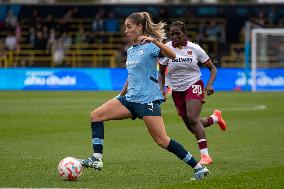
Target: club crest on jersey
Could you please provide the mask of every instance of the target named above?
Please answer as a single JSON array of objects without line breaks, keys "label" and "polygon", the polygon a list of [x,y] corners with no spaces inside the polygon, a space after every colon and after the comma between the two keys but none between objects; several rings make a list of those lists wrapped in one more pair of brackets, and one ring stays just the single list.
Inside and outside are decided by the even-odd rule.
[{"label": "club crest on jersey", "polygon": [[141,57],[144,53],[144,51],[143,50],[139,50],[138,53]]},{"label": "club crest on jersey", "polygon": [[192,55],[192,51],[190,50],[191,51],[187,51],[188,55]]}]

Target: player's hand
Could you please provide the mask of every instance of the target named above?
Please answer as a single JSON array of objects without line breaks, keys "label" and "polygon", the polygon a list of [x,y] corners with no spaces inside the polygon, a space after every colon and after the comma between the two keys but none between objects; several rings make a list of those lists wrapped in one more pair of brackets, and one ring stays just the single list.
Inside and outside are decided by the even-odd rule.
[{"label": "player's hand", "polygon": [[209,96],[213,94],[214,92],[214,90],[212,86],[210,85],[208,86],[206,86],[205,90],[207,95]]},{"label": "player's hand", "polygon": [[139,40],[140,44],[144,44],[148,42],[153,42],[156,40],[154,38],[147,36],[141,36],[138,38],[138,42]]}]

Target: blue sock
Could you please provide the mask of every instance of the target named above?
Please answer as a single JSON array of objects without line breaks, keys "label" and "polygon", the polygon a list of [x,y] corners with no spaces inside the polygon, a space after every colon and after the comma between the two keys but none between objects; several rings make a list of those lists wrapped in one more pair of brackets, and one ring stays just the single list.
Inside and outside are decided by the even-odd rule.
[{"label": "blue sock", "polygon": [[185,162],[193,168],[197,165],[197,162],[191,154],[187,151],[186,151],[182,145],[171,139],[169,144],[167,148],[168,151],[173,153],[179,158]]},{"label": "blue sock", "polygon": [[91,123],[92,133],[92,142],[93,146],[94,154],[100,154],[100,156],[102,156],[103,150],[104,134],[104,126],[103,122],[93,122]]}]

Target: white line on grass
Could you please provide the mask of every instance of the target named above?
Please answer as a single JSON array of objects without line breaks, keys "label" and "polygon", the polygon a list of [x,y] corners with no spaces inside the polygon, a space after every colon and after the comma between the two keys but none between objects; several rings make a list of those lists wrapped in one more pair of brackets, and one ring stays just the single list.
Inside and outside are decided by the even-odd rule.
[{"label": "white line on grass", "polygon": [[246,107],[237,107],[233,108],[235,107],[228,108],[224,108],[221,110],[226,111],[259,111],[267,109],[266,105],[254,105],[256,106]]}]

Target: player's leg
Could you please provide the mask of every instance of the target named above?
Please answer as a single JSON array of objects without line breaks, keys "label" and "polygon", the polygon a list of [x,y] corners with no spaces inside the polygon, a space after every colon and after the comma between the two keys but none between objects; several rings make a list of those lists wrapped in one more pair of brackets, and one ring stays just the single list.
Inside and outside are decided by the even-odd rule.
[{"label": "player's leg", "polygon": [[180,144],[174,140],[169,137],[166,132],[163,120],[161,116],[144,116],[143,119],[145,123],[150,134],[156,143],[163,148],[174,154],[180,159],[182,160],[189,165],[195,170],[194,179],[199,180],[205,177],[209,174],[209,170],[205,167],[200,165],[188,151]]},{"label": "player's leg", "polygon": [[186,101],[187,112],[187,116],[189,121],[189,123],[192,128],[194,132],[201,155],[201,159],[200,163],[203,164],[208,164],[212,163],[212,160],[210,156],[209,157],[207,142],[206,137],[205,130],[200,120],[200,115],[203,103],[199,100],[195,99],[191,99],[191,100]]},{"label": "player's leg", "polygon": [[185,124],[185,125],[189,131],[193,134],[194,134],[194,132],[189,123],[189,122],[187,115],[186,104],[185,100],[187,91],[180,92],[174,91],[172,93],[172,97],[178,114],[182,119]]},{"label": "player's leg", "polygon": [[194,134],[194,130],[193,129],[190,125],[189,120],[187,116],[183,116],[185,117],[182,117],[182,119],[187,129],[193,134]]},{"label": "player's leg", "polygon": [[[215,110],[213,114],[208,117],[206,117],[200,118],[200,121],[203,127],[206,128],[210,126],[211,126],[216,123],[218,124],[220,129],[224,131],[225,131],[227,126],[225,120],[223,118],[220,110]],[[182,118],[182,119],[186,126],[188,130],[194,134],[194,133],[189,123],[188,118],[187,116],[183,117]]]},{"label": "player's leg", "polygon": [[[190,89],[186,90],[188,91],[179,92],[173,91],[172,93],[172,97],[178,113],[179,115],[182,119],[185,124],[185,125],[190,132],[194,133],[189,123],[187,115],[186,104],[186,100],[188,92],[190,93],[193,91]],[[208,117],[200,118],[200,122],[201,122],[204,128],[208,127],[214,124],[214,123],[218,123],[219,126],[221,130],[226,130],[226,122],[223,120],[222,115],[220,110],[215,110],[213,114]]]},{"label": "player's leg", "polygon": [[213,124],[217,122],[214,122],[214,119],[210,116],[208,117],[206,117],[200,118],[200,122],[201,122],[204,128],[206,128],[213,125]]},{"label": "player's leg", "polygon": [[204,128],[208,127],[214,124],[215,123],[217,123],[218,124],[220,129],[224,131],[226,130],[227,126],[226,122],[225,121],[222,116],[222,112],[219,110],[215,110],[213,113],[213,114],[208,117],[201,118],[200,120]]},{"label": "player's leg", "polygon": [[[172,94],[173,100],[175,104],[177,111],[179,115],[183,120],[184,123],[188,130],[194,134],[195,134],[200,152],[201,154],[201,158],[206,155],[202,155],[202,154],[206,153],[208,154],[207,141],[206,140],[204,128],[201,123],[200,120],[199,116],[201,111],[202,105],[202,98],[198,99],[200,100],[193,99],[194,101],[190,103],[196,102],[195,103],[197,104],[194,106],[188,106],[188,104],[191,99],[196,94],[192,93],[191,87],[187,90],[182,92],[178,92],[174,91]],[[210,157],[209,155],[205,156],[208,157],[207,159],[211,158]],[[192,107],[195,110],[191,110]],[[205,162],[200,162],[203,163]]]},{"label": "player's leg", "polygon": [[[176,109],[179,115],[182,119],[185,125],[189,131],[193,134],[194,134],[194,132],[189,122],[188,115],[187,116],[186,101],[186,95],[188,91],[180,92],[173,91],[172,96],[174,103],[176,107]],[[204,128],[205,127],[210,124],[207,120],[209,119],[204,118],[204,119],[202,117],[200,120]],[[211,119],[208,120],[211,121]],[[213,123],[212,121],[212,123],[211,126]]]},{"label": "player's leg", "polygon": [[98,108],[97,108],[90,113],[91,126],[92,132],[92,139],[93,151],[94,151],[93,155],[89,158],[85,159],[81,161],[81,164],[86,167],[91,167],[99,170],[102,169],[103,164],[102,161],[103,148],[104,136],[104,121],[111,120],[116,120],[129,118],[132,116],[129,110],[123,105],[121,103],[118,99],[111,99]]}]

